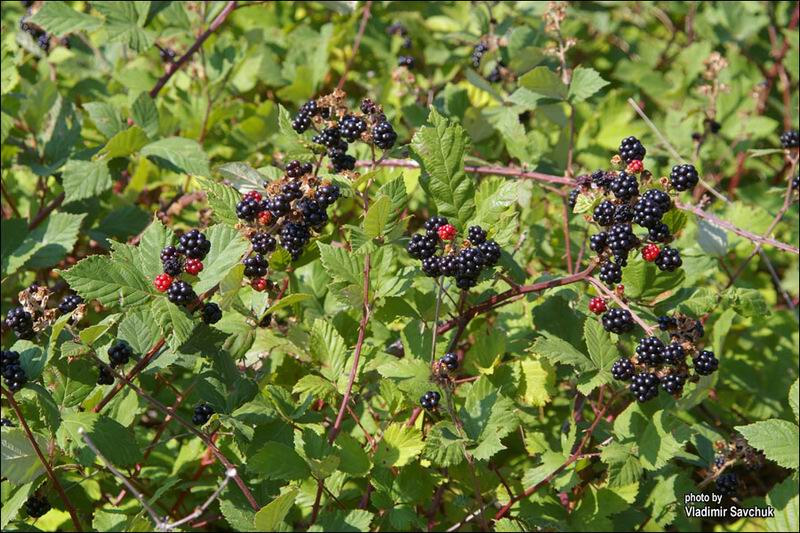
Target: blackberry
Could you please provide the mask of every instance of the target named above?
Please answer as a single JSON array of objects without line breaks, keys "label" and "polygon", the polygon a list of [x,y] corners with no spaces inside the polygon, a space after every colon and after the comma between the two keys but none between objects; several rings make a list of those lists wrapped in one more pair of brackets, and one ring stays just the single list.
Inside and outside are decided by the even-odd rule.
[{"label": "blackberry", "polygon": [[622,280],[622,269],[619,265],[612,262],[613,261],[606,260],[601,264],[599,274],[598,276],[600,280],[609,285],[619,284]]},{"label": "blackberry", "polygon": [[179,256],[177,249],[173,246],[167,246],[161,250],[160,254],[160,258],[162,263],[167,260]]},{"label": "blackberry", "polygon": [[652,373],[641,372],[633,376],[629,389],[638,402],[642,403],[650,400],[654,398],[658,395],[658,388],[660,381],[658,377]]},{"label": "blackberry", "polygon": [[115,380],[114,374],[111,371],[106,365],[100,364],[98,367],[98,372],[97,385],[110,385],[114,384]]},{"label": "blackberry", "polygon": [[366,122],[362,119],[353,115],[348,114],[343,117],[339,124],[339,127],[341,131],[341,135],[349,142],[353,142],[359,138],[364,131],[366,131],[367,126]]},{"label": "blackberry", "polygon": [[783,148],[787,149],[792,148],[796,148],[800,147],[800,133],[796,130],[790,130],[783,132],[780,136],[780,141]]},{"label": "blackberry", "polygon": [[315,194],[315,198],[318,204],[323,207],[327,207],[336,202],[340,196],[340,188],[335,184],[328,185],[324,185],[317,188]]},{"label": "blackberry", "polygon": [[639,195],[638,181],[635,175],[622,171],[620,171],[610,184],[610,188],[616,198],[625,201],[627,201]]},{"label": "blackberry", "polygon": [[694,360],[693,364],[696,373],[700,375],[710,375],[718,369],[719,363],[713,352],[706,350],[702,350]]},{"label": "blackberry", "polygon": [[74,310],[82,303],[83,303],[83,299],[78,295],[74,294],[70,294],[63,297],[58,307],[62,313],[68,313]]},{"label": "blackberry", "polygon": [[303,198],[297,202],[297,208],[303,216],[305,222],[311,227],[318,230],[327,223],[328,217],[324,207],[314,200],[306,198]]},{"label": "blackberry", "polygon": [[714,459],[714,461],[713,465],[716,469],[720,469],[726,462],[726,457],[723,455],[716,455]]},{"label": "blackberry", "polygon": [[11,421],[10,419],[3,417],[1,418],[0,419],[0,427],[14,427],[14,425]]},{"label": "blackberry", "polygon": [[617,206],[613,221],[616,224],[623,224],[632,222],[634,218],[634,212],[633,208],[629,205],[621,205]]},{"label": "blackberry", "polygon": [[607,200],[603,200],[593,211],[593,220],[601,226],[610,226],[614,221],[614,217],[616,209],[613,203]]},{"label": "blackberry", "polygon": [[439,258],[437,256],[434,256],[423,259],[421,263],[421,268],[423,272],[426,276],[431,277],[437,277],[441,274]]},{"label": "blackberry", "polygon": [[605,313],[602,317],[602,324],[605,330],[614,333],[621,334],[633,330],[634,326],[632,315],[628,310],[619,308],[612,308]]},{"label": "blackberry", "polygon": [[484,259],[484,264],[489,267],[493,266],[498,263],[501,257],[501,247],[493,240],[489,240],[480,244],[478,247],[482,254]]},{"label": "blackberry", "polygon": [[602,253],[607,246],[607,240],[608,234],[604,231],[590,236],[590,249],[597,253]]},{"label": "blackberry", "polygon": [[201,426],[205,425],[210,419],[215,412],[214,408],[210,404],[206,403],[201,403],[194,408],[194,412],[192,418],[192,422],[194,425]]},{"label": "blackberry", "polygon": [[278,194],[269,199],[267,203],[269,211],[277,218],[289,214],[291,207],[291,198],[285,194]]},{"label": "blackberry", "polygon": [[34,337],[33,324],[33,316],[22,307],[15,307],[8,311],[5,320],[5,325],[9,328],[13,330],[16,336],[22,339],[30,339]]},{"label": "blackberry", "polygon": [[633,210],[634,215],[632,220],[637,224],[645,228],[651,228],[659,224],[664,213],[661,206],[652,200],[642,197],[635,203]]},{"label": "blackberry", "polygon": [[479,226],[470,226],[468,229],[468,239],[472,245],[477,246],[485,242],[486,241],[487,233]]},{"label": "blackberry", "polygon": [[312,138],[313,142],[331,148],[337,147],[341,138],[341,132],[339,128],[334,126],[323,130]]},{"label": "blackberry", "polygon": [[463,277],[457,275],[455,279],[457,287],[462,290],[467,290],[476,286],[477,284],[477,278],[473,277]]},{"label": "blackberry", "polygon": [[196,229],[192,229],[191,231],[182,235],[179,239],[179,243],[177,247],[178,252],[179,252],[190,258],[203,260],[210,250],[211,246],[210,242],[203,233]]},{"label": "blackberry", "polygon": [[676,365],[684,361],[686,354],[685,350],[682,345],[676,342],[673,342],[663,348],[663,360],[665,364]]},{"label": "blackberry", "polygon": [[485,259],[479,249],[472,247],[474,248],[465,248],[460,251],[457,257],[457,263],[458,265],[456,273],[457,277],[470,278],[476,278],[480,275]]},{"label": "blackberry", "polygon": [[472,64],[475,69],[479,69],[483,55],[489,50],[489,47],[482,41],[474,46],[472,51],[471,58]]},{"label": "blackberry", "polygon": [[504,66],[502,62],[498,62],[486,77],[486,80],[492,83],[498,83],[502,81],[502,69]]},{"label": "blackberry", "polygon": [[205,324],[209,325],[214,324],[220,321],[222,317],[222,311],[216,303],[210,302],[205,304],[202,310],[202,319]]},{"label": "blackberry", "polygon": [[800,185],[800,175],[796,175],[792,180],[791,183],[791,187],[793,190],[797,190]]},{"label": "blackberry", "polygon": [[659,242],[661,243],[666,242],[671,239],[671,234],[668,226],[664,223],[657,223],[648,229],[648,239],[654,242]]},{"label": "blackberry", "polygon": [[268,261],[264,256],[256,252],[255,254],[251,255],[243,260],[244,266],[245,264],[244,275],[249,278],[253,278],[264,277],[268,271]]},{"label": "blackberry", "polygon": [[25,510],[28,516],[32,518],[39,518],[46,514],[52,508],[46,497],[39,497],[32,494],[25,503]]},{"label": "blackberry", "polygon": [[590,175],[592,181],[597,187],[605,190],[609,189],[613,180],[615,176],[611,173],[606,172],[602,170],[597,170]]},{"label": "blackberry", "polygon": [[424,259],[432,257],[436,252],[436,241],[426,236],[419,234],[415,234],[411,238],[406,248],[411,257],[417,259]]},{"label": "blackberry", "polygon": [[440,227],[442,227],[448,224],[448,220],[444,217],[435,215],[429,218],[424,224],[424,228],[426,231],[426,236],[434,240],[434,241],[438,241],[439,239],[438,231]]},{"label": "blackberry", "polygon": [[399,55],[398,58],[398,66],[405,67],[409,69],[413,69],[414,65],[414,60],[413,56],[405,55]]},{"label": "blackberry", "polygon": [[665,246],[661,251],[655,261],[656,266],[661,270],[671,272],[675,270],[683,264],[678,250]]},{"label": "blackberry", "polygon": [[298,113],[292,121],[291,125],[294,130],[298,133],[302,133],[311,127],[311,118],[309,115],[302,113]]},{"label": "blackberry", "polygon": [[375,145],[384,150],[388,150],[396,143],[397,135],[390,123],[386,121],[382,121],[372,127],[372,135]]},{"label": "blackberry", "polygon": [[322,108],[320,108],[315,100],[309,100],[300,107],[299,112],[300,113],[307,115],[310,117],[318,115],[322,113]]},{"label": "blackberry", "polygon": [[579,196],[581,192],[579,188],[575,188],[570,191],[568,198],[568,205],[571,212],[575,207]]},{"label": "blackberry", "polygon": [[724,497],[736,497],[738,490],[738,478],[736,474],[731,472],[720,474],[715,481],[715,491]]},{"label": "blackberry", "polygon": [[662,315],[657,318],[659,329],[662,331],[667,331],[671,328],[677,327],[677,321],[675,318],[664,315]]},{"label": "blackberry", "polygon": [[624,381],[628,381],[633,377],[635,370],[633,363],[628,359],[623,357],[617,360],[613,365],[611,369],[612,377],[617,380]]},{"label": "blackberry", "polygon": [[685,191],[694,188],[699,181],[699,176],[695,167],[690,164],[682,164],[680,165],[673,166],[669,177],[671,186],[678,191]]},{"label": "blackberry", "polygon": [[27,375],[21,364],[19,353],[11,350],[3,350],[0,354],[0,372],[7,387],[12,393],[16,392],[22,388],[27,381]]},{"label": "blackberry", "polygon": [[291,222],[286,224],[281,228],[280,235],[281,245],[291,254],[292,260],[297,260],[302,255],[303,249],[310,239],[310,231],[306,225],[298,223]]},{"label": "blackberry", "polygon": [[439,267],[441,274],[450,277],[455,276],[458,268],[458,260],[456,254],[449,254],[445,256],[438,257]]},{"label": "blackberry", "polygon": [[615,255],[620,255],[627,256],[626,252],[630,251],[638,245],[639,241],[629,224],[615,224],[608,230],[607,245]]},{"label": "blackberry", "polygon": [[453,372],[457,370],[459,365],[458,362],[458,358],[456,354],[452,352],[447,352],[439,361],[446,367],[448,371]]},{"label": "blackberry", "polygon": [[110,363],[112,367],[125,365],[133,355],[133,350],[124,340],[117,340],[107,351]]},{"label": "blackberry", "polygon": [[369,115],[375,114],[377,111],[377,106],[372,100],[368,98],[363,98],[360,104],[360,109],[364,114]]},{"label": "blackberry", "polygon": [[629,163],[634,160],[644,160],[646,153],[646,149],[638,139],[632,135],[622,140],[619,147],[619,155],[625,163]]},{"label": "blackberry", "polygon": [[659,338],[652,336],[641,338],[636,349],[636,352],[639,363],[651,366],[658,365],[662,363],[664,356],[664,351],[665,347],[663,342]]},{"label": "blackberry", "polygon": [[265,255],[275,250],[276,246],[276,240],[272,235],[261,232],[252,235],[250,239],[253,251],[259,254]]},{"label": "blackberry", "polygon": [[185,306],[194,301],[197,297],[190,284],[181,280],[174,280],[168,289],[167,294],[169,301],[177,305],[181,305]]},{"label": "blackberry", "polygon": [[420,403],[422,407],[428,410],[432,410],[437,408],[441,398],[439,392],[435,391],[427,391],[420,399]]},{"label": "blackberry", "polygon": [[661,379],[661,386],[669,395],[679,395],[682,393],[686,378],[684,374],[675,374],[669,373]]},{"label": "blackberry", "polygon": [[672,206],[672,200],[668,194],[658,189],[649,189],[642,194],[642,199],[647,200],[652,202],[661,208],[662,214],[670,210]]},{"label": "blackberry", "polygon": [[303,197],[302,184],[298,181],[293,179],[285,184],[281,188],[281,193],[287,197],[291,199],[298,199]]},{"label": "blackberry", "polygon": [[329,156],[332,169],[335,173],[340,173],[346,171],[351,171],[355,169],[356,159],[351,155],[344,153],[332,153],[329,149]]},{"label": "blackberry", "polygon": [[176,256],[177,257],[170,258],[162,262],[163,269],[166,274],[173,277],[180,275],[182,273],[184,264],[182,257]]},{"label": "blackberry", "polygon": [[[309,163],[302,163],[298,160],[291,160],[286,166],[286,175],[291,178],[298,178],[312,171],[314,167]],[[297,183],[296,181],[291,183]]]}]

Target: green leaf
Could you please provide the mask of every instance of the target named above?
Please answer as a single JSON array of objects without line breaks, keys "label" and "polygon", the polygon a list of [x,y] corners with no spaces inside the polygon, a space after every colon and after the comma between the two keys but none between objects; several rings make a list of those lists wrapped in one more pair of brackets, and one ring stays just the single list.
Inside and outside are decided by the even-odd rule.
[{"label": "green leaf", "polygon": [[84,30],[91,31],[97,28],[101,25],[101,21],[95,17],[77,11],[71,8],[67,2],[60,1],[42,2],[40,8],[30,20],[31,22],[60,37],[69,33],[73,33]]},{"label": "green leaf", "polygon": [[236,190],[228,186],[217,183],[209,179],[201,179],[197,179],[201,186],[207,193],[209,206],[213,213],[213,218],[219,222],[234,226],[240,222],[235,211],[236,204],[240,201],[241,197]]},{"label": "green leaf", "polygon": [[609,487],[618,487],[628,485],[639,480],[643,471],[640,461],[636,454],[637,447],[635,443],[628,443],[624,444],[616,442],[611,442],[602,449],[601,456],[601,460],[608,465]]},{"label": "green leaf", "polygon": [[135,265],[121,261],[117,261],[107,256],[94,255],[82,260],[68,270],[62,272],[62,276],[77,293],[86,301],[97,299],[102,305],[122,307],[140,305],[156,294],[150,282],[144,278]]},{"label": "green leaf", "polygon": [[215,171],[219,173],[235,187],[239,187],[243,190],[257,189],[260,188],[262,183],[265,179],[264,175],[246,163],[240,162],[230,162],[215,167]]},{"label": "green leaf", "polygon": [[53,213],[46,219],[45,223],[29,233],[17,249],[12,252],[7,269],[12,270],[26,266],[33,268],[45,268],[55,265],[71,252],[77,239],[81,224],[86,214]]},{"label": "green leaf", "polygon": [[173,231],[156,218],[150,224],[142,233],[137,250],[139,258],[139,266],[144,275],[147,279],[152,280],[158,275],[163,272],[163,266],[160,258],[161,250],[165,247],[173,244],[175,236]]},{"label": "green leaf", "polygon": [[459,465],[464,459],[464,451],[467,439],[460,437],[453,423],[449,421],[439,421],[427,430],[423,457],[431,460],[435,465],[442,467],[449,467]]},{"label": "green leaf", "polygon": [[585,371],[592,369],[592,362],[588,357],[568,342],[548,332],[543,332],[543,336],[536,340],[532,349],[536,353],[542,355],[552,362],[564,364],[572,366],[579,370]]},{"label": "green leaf", "polygon": [[674,435],[674,422],[665,411],[659,410],[649,418],[643,433],[639,436],[640,457],[642,465],[649,470],[656,470],[663,467],[675,458],[682,449],[681,443],[677,441]]},{"label": "green leaf", "polygon": [[116,466],[133,466],[142,459],[141,449],[137,444],[131,429],[123,426],[115,420],[106,416],[88,412],[63,414],[62,424],[59,432],[62,441],[68,437],[82,452],[82,464],[87,465],[92,464],[95,460],[95,454],[88,448],[79,432],[80,427],[84,429],[87,435],[106,459]]},{"label": "green leaf", "polygon": [[278,531],[281,526],[285,527],[283,521],[294,504],[295,498],[298,492],[297,489],[290,489],[260,509],[256,514],[254,519],[254,523],[256,530],[263,531]]},{"label": "green leaf", "polygon": [[[22,429],[2,427],[2,437],[0,441],[1,459],[0,468],[3,474],[10,482],[16,485],[22,485],[33,481],[44,473],[44,469],[33,447],[28,440],[26,434]],[[36,433],[34,435],[40,450],[47,450],[47,443],[45,439]],[[7,514],[4,509],[3,515]]]},{"label": "green leaf", "polygon": [[142,355],[148,352],[153,345],[157,342],[161,335],[161,329],[158,322],[151,309],[145,305],[125,313],[118,327],[117,337],[126,341],[133,350],[135,354]]},{"label": "green leaf", "polygon": [[262,445],[257,453],[248,460],[248,470],[265,476],[269,479],[276,479],[288,481],[303,479],[310,475],[310,470],[303,458],[291,447],[281,443],[270,441]]},{"label": "green leaf", "polygon": [[795,421],[800,423],[800,378],[794,382],[790,389],[789,396],[789,403],[795,415]]},{"label": "green leaf", "polygon": [[587,99],[610,83],[604,80],[597,71],[592,68],[586,68],[578,66],[573,72],[568,95],[568,99],[574,103],[581,102]]},{"label": "green leaf", "polygon": [[401,423],[392,423],[384,432],[383,437],[379,443],[374,455],[374,462],[376,466],[387,467],[397,467],[406,465],[422,452],[424,445],[420,431],[414,427],[407,427]]},{"label": "green leaf", "polygon": [[464,171],[464,158],[469,150],[469,140],[465,130],[460,125],[441,116],[436,110],[432,109],[429,116],[430,126],[421,127],[411,141],[412,150],[424,173],[421,179],[426,182],[436,203],[439,215],[454,219],[460,223],[463,228],[475,213],[473,180]]},{"label": "green leaf", "polygon": [[319,523],[315,524],[308,529],[309,532],[359,532],[370,531],[370,525],[375,515],[365,510],[355,509],[345,513],[342,511],[337,511],[320,514]]},{"label": "green leaf", "polygon": [[797,531],[800,526],[800,495],[798,495],[799,488],[796,474],[786,479],[780,484],[774,487],[766,496],[766,503],[775,508],[775,516],[766,518],[765,521],[767,531],[775,532],[792,531]]},{"label": "green leaf", "polygon": [[555,373],[550,365],[535,355],[532,355],[520,362],[521,373],[523,377],[523,381],[520,386],[521,400],[525,403],[536,407],[540,407],[545,405],[551,401],[551,397],[550,392],[553,390],[555,382]]},{"label": "green leaf", "polygon": [[[88,113],[97,128],[106,138],[110,138],[124,130],[125,127],[118,108],[109,103],[103,102],[90,102],[83,105],[84,108]],[[47,5],[53,4],[49,2]]]},{"label": "green leaf", "polygon": [[179,137],[169,137],[148,144],[141,149],[141,154],[147,157],[161,167],[174,172],[205,176],[209,175],[208,157],[199,144],[191,139]]},{"label": "green leaf", "polygon": [[591,361],[594,367],[589,375],[582,374],[578,388],[582,394],[587,395],[596,388],[613,380],[610,371],[619,354],[609,334],[602,326],[599,320],[586,320],[584,324],[584,336]]},{"label": "green leaf", "polygon": [[320,259],[327,273],[336,281],[343,281],[351,284],[360,285],[363,283],[363,262],[356,256],[343,248],[333,246],[317,241],[317,245],[320,251]]},{"label": "green leaf", "polygon": [[362,444],[353,437],[345,433],[343,433],[338,436],[335,444],[338,450],[341,459],[339,469],[343,472],[355,477],[364,477],[369,473],[371,466],[370,458],[364,449]]},{"label": "green leaf", "polygon": [[772,419],[743,426],[738,426],[734,429],[740,432],[750,445],[759,450],[763,451],[767,458],[786,468],[796,469],[800,467],[799,455],[800,451],[800,432],[797,425],[784,420]]},{"label": "green leaf", "polygon": [[151,46],[153,41],[152,35],[141,27],[140,21],[141,15],[137,9],[137,2],[113,0],[115,1],[94,1],[91,6],[98,10],[105,18],[105,28],[111,42],[124,42],[136,52],[142,52]]},{"label": "green leaf", "polygon": [[169,345],[175,350],[188,339],[195,327],[195,323],[185,308],[179,306],[172,303],[165,297],[160,297],[153,301],[152,309],[153,315],[162,329],[162,335],[166,337]]},{"label": "green leaf", "polygon": [[539,66],[528,72],[519,78],[519,86],[539,96],[559,100],[563,100],[567,95],[567,88],[563,83],[558,75],[545,66]]},{"label": "green leaf", "polygon": [[5,531],[9,522],[16,517],[19,512],[23,507],[28,499],[34,484],[31,482],[18,487],[9,498],[4,492],[3,512],[0,516],[0,528]]},{"label": "green leaf", "polygon": [[309,342],[309,349],[314,359],[321,365],[320,370],[321,374],[329,380],[335,383],[342,377],[346,375],[345,368],[348,352],[344,340],[329,320],[316,319],[312,327]]},{"label": "green leaf", "polygon": [[204,268],[198,276],[199,281],[195,284],[194,289],[199,295],[211,289],[216,285],[236,266],[241,262],[249,244],[240,234],[237,230],[226,225],[213,225],[205,233],[212,246],[204,262]]},{"label": "green leaf", "polygon": [[119,157],[126,157],[138,151],[147,144],[148,140],[147,136],[143,130],[136,125],[126,130],[121,131],[112,137],[106,144],[103,149],[99,151],[96,157],[108,160]]},{"label": "green leaf", "polygon": [[387,196],[380,196],[376,201],[370,204],[369,209],[365,218],[363,227],[365,233],[368,237],[373,239],[381,236],[385,233],[392,209],[392,202]]},{"label": "green leaf", "polygon": [[134,102],[131,109],[134,122],[145,132],[150,139],[157,138],[159,131],[159,116],[157,108],[153,99],[145,92],[141,92]]},{"label": "green leaf", "polygon": [[68,160],[63,169],[63,184],[65,192],[65,203],[92,198],[110,189],[113,183],[106,161],[90,161]]}]

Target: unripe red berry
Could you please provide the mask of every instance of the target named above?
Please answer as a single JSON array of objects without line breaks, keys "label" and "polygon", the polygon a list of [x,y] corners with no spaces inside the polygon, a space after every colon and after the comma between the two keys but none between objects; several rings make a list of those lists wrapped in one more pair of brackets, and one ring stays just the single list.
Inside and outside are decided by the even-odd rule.
[{"label": "unripe red berry", "polygon": [[154,280],[154,285],[156,289],[160,292],[164,292],[168,289],[171,284],[173,280],[172,276],[165,273],[158,275]]},{"label": "unripe red berry", "polygon": [[457,232],[455,227],[450,224],[445,224],[438,228],[437,232],[440,238],[444,241],[450,241],[455,237]]},{"label": "unripe red berry", "polygon": [[203,270],[204,266],[201,260],[192,258],[186,260],[185,267],[186,272],[192,275],[196,275]]},{"label": "unripe red berry", "polygon": [[271,221],[272,217],[271,213],[267,210],[264,210],[259,213],[257,219],[258,217],[258,222],[263,225],[268,225]]},{"label": "unripe red berry", "polygon": [[589,310],[596,314],[600,314],[604,313],[607,309],[606,302],[602,298],[598,297],[593,297],[589,303]]},{"label": "unripe red berry", "polygon": [[643,171],[644,167],[641,160],[633,160],[628,163],[626,170],[627,172],[637,174]]},{"label": "unripe red berry", "polygon": [[262,196],[259,192],[255,190],[250,190],[252,191],[248,191],[244,196],[244,199],[247,200],[252,199],[256,201],[256,202],[260,202],[262,200]]},{"label": "unripe red berry", "polygon": [[642,248],[642,255],[645,260],[649,262],[655,261],[658,256],[660,252],[660,248],[654,244],[648,244]]},{"label": "unripe red berry", "polygon": [[267,289],[268,285],[268,281],[264,278],[255,278],[251,280],[251,285],[253,289],[259,292],[262,292]]},{"label": "unripe red berry", "polygon": [[620,297],[624,297],[625,291],[625,286],[622,284],[618,284],[615,289],[616,294]]}]

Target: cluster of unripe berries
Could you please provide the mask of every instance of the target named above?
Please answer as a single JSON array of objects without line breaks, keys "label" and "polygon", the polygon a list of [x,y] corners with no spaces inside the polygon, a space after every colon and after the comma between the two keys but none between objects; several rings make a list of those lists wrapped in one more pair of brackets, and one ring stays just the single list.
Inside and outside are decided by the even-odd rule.
[{"label": "cluster of unripe berries", "polygon": [[[395,22],[388,26],[386,31],[390,35],[397,35],[403,39],[402,44],[402,48],[408,50],[412,48],[412,42],[410,37],[409,37],[407,28],[401,23]],[[398,66],[405,67],[410,70],[414,68],[414,57],[407,54],[400,54],[398,57]]]},{"label": "cluster of unripe berries", "polygon": [[355,170],[356,159],[347,153],[350,144],[359,140],[370,143],[383,150],[388,150],[396,143],[397,135],[380,107],[369,99],[363,99],[360,106],[360,112],[349,110],[344,101],[344,92],[337,91],[332,94],[315,100],[311,100],[302,105],[292,122],[293,129],[298,133],[303,133],[312,128],[316,133],[312,138],[313,142],[322,146],[330,162],[331,169],[336,173]]},{"label": "cluster of unripe berries", "polygon": [[202,403],[195,406],[192,418],[192,422],[194,425],[201,426],[205,425],[210,419],[215,412],[214,407],[207,403]]},{"label": "cluster of unripe berries", "polygon": [[268,270],[268,257],[276,248],[278,242],[275,235],[279,237],[281,246],[291,255],[292,260],[299,259],[312,236],[312,230],[320,231],[328,221],[327,209],[339,199],[341,192],[336,184],[318,181],[311,164],[293,160],[287,164],[284,177],[279,180],[263,183],[266,194],[253,190],[246,193],[236,207],[237,215],[247,227],[253,253],[244,259],[245,276],[251,279],[252,286],[259,291],[267,289],[269,284],[265,277]]},{"label": "cluster of unripe berries", "polygon": [[[592,175],[578,178],[578,186],[570,194],[569,201],[570,207],[574,208],[580,195],[585,194],[602,199],[593,209],[590,219],[604,229],[590,237],[590,248],[602,258],[599,277],[606,284],[612,285],[622,282],[622,268],[627,265],[629,253],[639,247],[644,261],[653,262],[662,271],[671,272],[683,265],[679,251],[667,245],[672,239],[669,227],[661,220],[673,207],[672,197],[665,191],[654,187],[642,192],[637,174],[648,180],[651,175],[644,169],[643,160],[647,151],[640,141],[634,137],[627,137],[621,141],[619,149],[619,161],[625,164],[625,170],[613,171],[596,170]],[[692,189],[699,181],[697,170],[691,165],[674,165],[669,178],[669,186],[677,192]],[[647,230],[645,235],[639,236],[633,231],[633,223]]]},{"label": "cluster of unripe berries", "polygon": [[14,393],[21,389],[27,381],[27,376],[20,362],[20,356],[18,352],[9,350],[3,350],[0,354],[0,374],[2,374],[4,383],[10,392]]},{"label": "cluster of unripe berries", "polygon": [[202,261],[210,250],[211,244],[204,234],[195,228],[180,236],[178,246],[168,246],[162,249],[160,256],[164,273],[157,275],[153,283],[158,292],[166,292],[170,301],[177,305],[186,306],[195,301],[197,296],[189,283],[178,277],[184,272],[192,276],[197,276],[204,268]]},{"label": "cluster of unripe berries", "polygon": [[407,246],[407,251],[412,258],[420,260],[422,271],[429,277],[447,276],[455,279],[457,287],[461,289],[468,289],[477,285],[479,277],[484,268],[489,268],[497,264],[501,256],[501,249],[495,241],[487,239],[487,232],[479,226],[471,226],[468,230],[466,239],[458,243],[456,227],[448,223],[446,218],[439,216],[433,216],[424,223],[425,233],[416,234],[412,236]]},{"label": "cluster of unripe berries", "polygon": [[[614,379],[629,382],[629,389],[638,402],[645,402],[657,397],[660,388],[676,398],[681,396],[685,383],[691,378],[691,370],[697,376],[706,376],[716,371],[719,364],[713,352],[706,350],[698,350],[696,346],[704,333],[703,325],[698,321],[681,314],[659,317],[659,329],[670,334],[670,342],[666,343],[656,335],[640,338],[634,358],[621,358],[614,363],[611,370]],[[688,356],[692,361],[691,368],[687,361]]]}]

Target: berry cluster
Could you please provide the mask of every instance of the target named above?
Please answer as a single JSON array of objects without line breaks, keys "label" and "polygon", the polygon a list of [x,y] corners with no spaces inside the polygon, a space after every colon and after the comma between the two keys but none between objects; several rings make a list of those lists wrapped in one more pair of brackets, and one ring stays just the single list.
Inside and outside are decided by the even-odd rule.
[{"label": "berry cluster", "polygon": [[439,392],[435,391],[427,391],[420,399],[420,403],[423,408],[429,410],[434,410],[438,407],[441,397]]},{"label": "berry cluster", "polygon": [[23,307],[15,307],[8,312],[5,321],[6,327],[12,329],[17,337],[21,339],[30,339],[34,337],[33,322],[33,315]]},{"label": "berry cluster", "polygon": [[98,365],[98,372],[97,385],[110,385],[114,384],[115,380],[114,374],[112,372],[106,365],[100,364],[102,365]]},{"label": "berry cluster", "polygon": [[210,404],[206,403],[201,403],[194,408],[194,412],[192,418],[192,422],[194,425],[201,426],[205,425],[210,419],[215,412],[214,408]]},{"label": "berry cluster", "polygon": [[52,507],[46,497],[39,497],[35,495],[31,495],[27,500],[25,504],[25,510],[28,515],[33,518],[38,518],[46,514]]},{"label": "berry cluster", "polygon": [[800,132],[797,130],[787,130],[780,135],[780,141],[783,148],[788,149],[796,148],[800,147]]},{"label": "berry cluster", "polygon": [[[495,241],[487,239],[487,232],[479,226],[471,226],[468,230],[466,239],[459,243],[456,239],[457,231],[443,216],[433,216],[424,223],[425,234],[413,234],[406,248],[410,256],[421,261],[422,271],[429,277],[447,276],[455,278],[457,287],[465,290],[476,286],[480,275],[484,268],[493,267],[501,258],[501,249]],[[437,251],[442,251],[442,255],[437,255]]]},{"label": "berry cluster", "polygon": [[[412,42],[410,37],[409,37],[407,28],[401,23],[395,22],[388,26],[386,31],[390,35],[396,35],[402,38],[402,48],[408,50],[412,48]],[[410,70],[414,68],[414,60],[413,56],[405,54],[398,55],[398,66],[405,67]]]},{"label": "berry cluster", "polygon": [[727,472],[720,475],[715,481],[715,491],[723,497],[734,497],[737,495],[739,482],[737,475],[731,472]]},{"label": "berry cluster", "polygon": [[1,417],[3,418],[0,418],[0,427],[14,427],[14,426],[13,422],[9,419],[5,417]]},{"label": "berry cluster", "polygon": [[69,294],[64,296],[58,306],[59,310],[63,313],[68,313],[74,311],[79,305],[83,303],[83,299],[79,295],[73,294]]},{"label": "berry cluster", "polygon": [[133,350],[125,341],[117,339],[107,351],[109,358],[110,365],[113,367],[119,366],[123,366],[129,362],[129,360],[133,355]]},{"label": "berry cluster", "polygon": [[20,30],[30,35],[39,47],[42,50],[46,53],[49,51],[51,43],[51,35],[39,26],[31,22],[28,17],[30,14],[30,8],[29,6],[27,15],[21,18],[19,24]]},{"label": "berry cluster", "polygon": [[18,352],[9,350],[3,350],[0,354],[0,372],[7,388],[13,393],[19,391],[27,381],[27,377],[25,371],[21,365],[20,360],[20,356]]},{"label": "berry cluster", "polygon": [[659,318],[659,329],[670,333],[670,342],[666,343],[657,336],[647,336],[640,339],[633,358],[621,358],[614,363],[611,370],[612,376],[617,380],[630,382],[629,389],[640,403],[657,397],[660,388],[675,397],[680,397],[685,384],[691,377],[687,357],[691,358],[695,376],[711,375],[718,367],[718,361],[712,351],[697,349],[696,344],[704,334],[702,323],[684,315],[678,314],[673,316],[663,316]]},{"label": "berry cluster", "polygon": [[480,41],[474,46],[472,51],[471,58],[472,64],[475,69],[479,68],[484,54],[489,51],[489,47],[484,41]]},{"label": "berry cluster", "polygon": [[64,314],[73,313],[69,324],[75,324],[84,314],[83,298],[75,294],[68,294],[63,297],[56,308],[48,308],[48,302],[52,294],[46,286],[34,283],[18,294],[20,305],[9,310],[4,321],[4,325],[13,331],[18,338],[28,340],[33,339],[36,333],[48,325],[53,323],[58,317],[58,313]]},{"label": "berry cluster", "polygon": [[[624,165],[624,170],[614,171],[597,170],[592,175],[578,177],[578,187],[571,191],[568,204],[574,208],[580,195],[586,195],[596,203],[590,219],[603,229],[590,237],[590,248],[599,255],[601,262],[599,279],[610,286],[622,281],[622,268],[627,265],[630,252],[639,248],[645,261],[652,262],[663,272],[673,272],[682,265],[681,252],[667,245],[672,239],[669,227],[661,220],[674,207],[670,194],[661,188],[653,187],[641,192],[640,185],[645,185],[652,176],[644,167],[643,159],[648,151],[636,137],[627,137],[620,142],[619,155],[612,160]],[[661,184],[678,192],[692,189],[699,181],[697,170],[691,165],[676,165],[672,170],[669,179],[664,178]],[[634,231],[634,224],[644,229],[645,234],[637,235]]]},{"label": "berry cluster", "polygon": [[[484,76],[486,80],[492,83],[498,83],[511,74],[506,65],[500,57],[495,62],[489,74]],[[477,70],[480,68],[483,57],[490,49],[488,40],[482,39],[473,48],[471,56],[472,67]]]},{"label": "berry cluster", "polygon": [[170,301],[177,305],[186,306],[196,300],[197,296],[191,286],[187,281],[177,278],[184,272],[192,276],[199,274],[204,268],[202,261],[210,251],[211,243],[198,229],[193,229],[179,237],[179,243],[176,247],[171,245],[162,249],[160,256],[164,273],[157,275],[153,282],[156,289],[160,292],[166,292]]},{"label": "berry cluster", "polygon": [[435,381],[441,380],[443,384],[452,378],[459,366],[458,356],[453,352],[448,352],[432,364],[432,375]]}]

